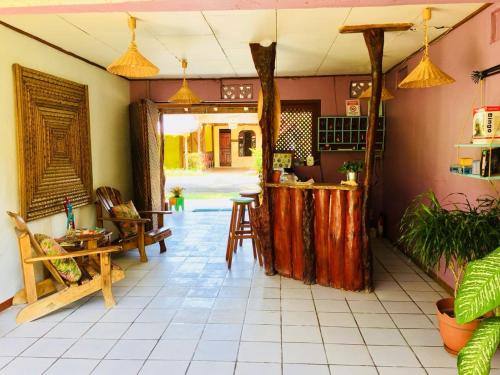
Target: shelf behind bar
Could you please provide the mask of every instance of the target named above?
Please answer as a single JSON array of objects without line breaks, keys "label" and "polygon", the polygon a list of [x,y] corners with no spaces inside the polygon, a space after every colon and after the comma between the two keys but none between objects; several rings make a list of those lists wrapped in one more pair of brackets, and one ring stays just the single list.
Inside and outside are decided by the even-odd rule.
[{"label": "shelf behind bar", "polygon": [[459,148],[495,148],[500,147],[500,143],[494,143],[480,144],[476,144],[469,143],[465,144],[455,144],[454,147]]},{"label": "shelf behind bar", "polygon": [[469,174],[465,174],[453,172],[449,172],[452,173],[454,175],[465,177],[473,178],[483,180],[500,180],[500,175],[496,175],[488,177],[483,177],[479,175]]}]

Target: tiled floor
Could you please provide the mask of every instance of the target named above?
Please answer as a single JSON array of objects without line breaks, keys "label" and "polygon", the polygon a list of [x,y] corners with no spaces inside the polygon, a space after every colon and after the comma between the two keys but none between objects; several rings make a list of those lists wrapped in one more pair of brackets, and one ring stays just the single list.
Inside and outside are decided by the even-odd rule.
[{"label": "tiled floor", "polygon": [[[346,292],[318,286],[305,286],[300,282],[275,276],[268,278],[252,260],[250,248],[244,247],[234,258],[232,272],[227,271],[224,256],[229,213],[175,213],[171,218],[174,235],[168,242],[168,254],[160,256],[156,247],[148,248],[150,262],[139,264],[136,251],[115,260],[126,269],[127,277],[113,287],[118,306],[106,311],[101,296],[94,296],[73,306],[31,323],[15,326],[16,306],[0,314],[0,374],[136,374],[160,374],[317,375],[371,375],[456,374],[455,359],[443,350],[435,323],[433,302],[446,294],[439,286],[385,242],[375,242],[375,266],[376,292],[372,294]],[[500,374],[500,357],[497,353],[491,374]]]}]

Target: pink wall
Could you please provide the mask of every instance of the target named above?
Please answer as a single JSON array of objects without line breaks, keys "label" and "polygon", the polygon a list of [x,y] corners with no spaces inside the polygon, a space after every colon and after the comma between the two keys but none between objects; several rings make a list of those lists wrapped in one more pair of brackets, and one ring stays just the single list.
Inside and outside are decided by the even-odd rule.
[{"label": "pink wall", "polygon": [[[281,78],[276,78],[280,94],[281,100],[321,100],[321,115],[345,115],[345,101],[349,95],[349,85],[351,80],[364,80],[370,78],[367,76],[331,76],[325,77]],[[181,84],[180,80],[138,80],[130,82],[130,97],[132,102],[142,98],[148,98],[157,102],[164,102],[177,91]],[[260,86],[259,79],[216,79],[188,80],[189,87],[205,101],[221,101],[221,84],[240,83],[244,84],[249,83],[253,84],[255,101],[258,96]],[[362,110],[365,115],[367,110],[366,101],[362,102]]]},{"label": "pink wall", "polygon": [[[490,44],[491,13],[500,8],[498,5],[493,5],[431,46],[430,53],[432,61],[455,79],[456,83],[445,86],[423,89],[396,89],[396,73],[401,66],[393,70],[386,78],[387,86],[397,97],[387,104],[388,123],[386,138],[386,150],[383,164],[384,200],[384,209],[387,216],[388,232],[391,239],[397,239],[399,221],[410,200],[420,193],[432,189],[440,199],[451,193],[458,192],[465,193],[472,199],[484,194],[497,195],[500,190],[500,183],[477,180],[453,175],[449,173],[449,165],[457,161],[457,152],[453,144],[469,142],[472,135],[472,108],[479,105],[479,86],[472,82],[470,75],[473,70],[482,70],[500,63],[500,41]],[[485,85],[485,104],[500,105],[500,74],[487,79]],[[461,151],[461,156],[472,156],[478,160],[479,151],[472,149],[468,151]],[[415,67],[422,55],[409,59],[408,66],[409,71]],[[449,282],[449,275],[441,275]]]}]

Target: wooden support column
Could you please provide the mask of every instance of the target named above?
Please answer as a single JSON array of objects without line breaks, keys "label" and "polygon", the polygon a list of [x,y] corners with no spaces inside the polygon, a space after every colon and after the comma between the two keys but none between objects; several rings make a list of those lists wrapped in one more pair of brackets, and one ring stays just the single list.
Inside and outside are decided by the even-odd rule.
[{"label": "wooden support column", "polygon": [[[276,49],[276,43],[272,43],[269,47],[264,47],[256,43],[251,43],[250,48],[253,60],[260,80],[263,97],[263,101],[262,114],[259,123],[262,133],[262,175],[263,183],[271,181],[272,171],[273,138],[274,118],[274,76]],[[257,222],[255,226],[256,231],[261,247],[261,251],[264,258],[264,265],[266,274],[271,275],[275,273],[274,266],[273,238],[271,228],[271,220],[272,208],[269,189],[263,186],[263,197],[261,205],[256,208],[256,214]]]},{"label": "wooden support column", "polygon": [[392,31],[404,31],[410,29],[413,25],[409,23],[396,23],[392,24],[376,24],[364,25],[342,26],[339,33],[362,33],[364,37],[368,50],[371,64],[372,92],[370,100],[370,108],[368,116],[368,125],[365,158],[365,166],[363,186],[362,215],[362,264],[364,276],[364,288],[367,290],[373,290],[372,275],[372,257],[369,233],[371,195],[375,155],[375,138],[378,121],[382,87],[382,67],[384,40],[384,33]]}]

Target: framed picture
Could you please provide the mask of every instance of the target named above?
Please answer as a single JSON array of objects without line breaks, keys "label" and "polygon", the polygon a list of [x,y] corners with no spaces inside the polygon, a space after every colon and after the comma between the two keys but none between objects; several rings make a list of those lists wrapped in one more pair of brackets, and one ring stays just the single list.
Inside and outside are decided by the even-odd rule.
[{"label": "framed picture", "polygon": [[350,82],[349,93],[349,97],[353,99],[358,99],[361,94],[364,91],[369,87],[371,87],[372,84],[370,80],[355,80],[357,81],[352,81]]},{"label": "framed picture", "polygon": [[293,151],[275,151],[273,154],[273,169],[283,169],[290,168],[292,167],[293,159]]}]

